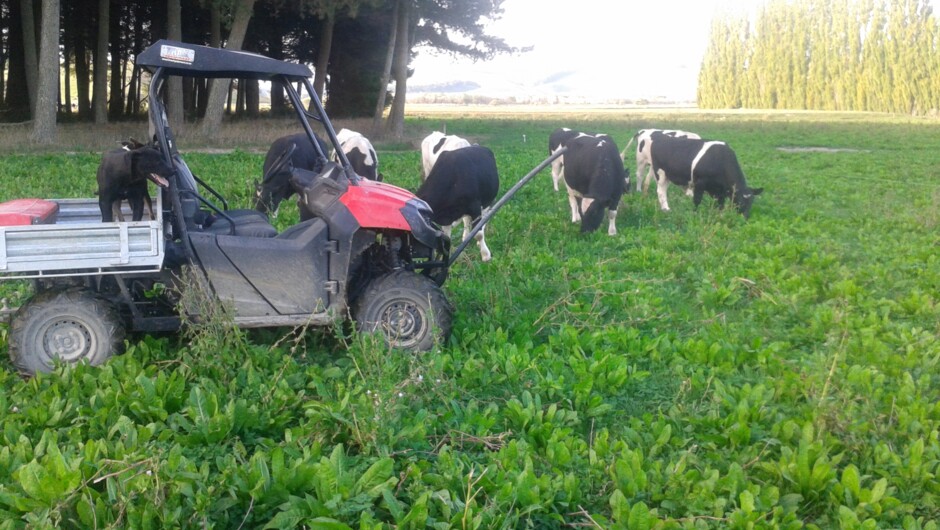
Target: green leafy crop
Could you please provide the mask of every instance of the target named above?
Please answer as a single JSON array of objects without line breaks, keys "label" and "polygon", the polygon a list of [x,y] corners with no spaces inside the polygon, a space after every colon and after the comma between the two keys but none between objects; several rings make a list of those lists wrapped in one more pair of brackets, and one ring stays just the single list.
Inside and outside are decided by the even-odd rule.
[{"label": "green leafy crop", "polygon": [[[618,235],[582,234],[570,223],[565,194],[552,191],[548,170],[534,179],[493,220],[486,230],[494,261],[482,264],[474,245],[454,266],[444,289],[456,309],[452,338],[437,350],[418,356],[393,351],[344,329],[240,331],[219,318],[182,336],[131,336],[127,353],[98,368],[68,365],[24,381],[7,362],[0,366],[0,528],[433,528],[437,529],[552,528],[666,529],[733,528],[894,528],[936,530],[940,519],[940,234],[940,124],[857,114],[638,113],[446,118],[447,129],[494,149],[504,191],[547,156],[547,136],[558,125],[610,133],[622,150],[639,127],[681,128],[730,143],[752,185],[765,187],[748,220],[707,200],[696,210],[678,188],[670,189],[672,212],[660,212],[654,194],[626,194],[618,211]],[[1,198],[93,196],[97,154],[6,156],[0,159]],[[235,208],[250,204],[250,180],[259,178],[263,154],[239,150],[229,154],[183,153],[195,173],[231,197]],[[413,190],[419,183],[420,153],[376,142],[386,181]],[[441,127],[442,116],[410,119],[416,137]],[[0,289],[13,306],[29,294],[28,286],[5,282]],[[274,223],[282,229],[297,220],[296,205],[287,200]],[[635,173],[631,151],[625,163]]]}]

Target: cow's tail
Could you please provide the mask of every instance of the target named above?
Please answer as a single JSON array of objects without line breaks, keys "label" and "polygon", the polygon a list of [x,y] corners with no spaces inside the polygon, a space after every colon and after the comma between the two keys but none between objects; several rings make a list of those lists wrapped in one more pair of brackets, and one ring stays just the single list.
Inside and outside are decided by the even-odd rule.
[{"label": "cow's tail", "polygon": [[623,150],[620,154],[621,161],[625,161],[625,155],[627,151],[634,142],[639,134],[641,133],[638,132],[633,135],[631,139]]}]

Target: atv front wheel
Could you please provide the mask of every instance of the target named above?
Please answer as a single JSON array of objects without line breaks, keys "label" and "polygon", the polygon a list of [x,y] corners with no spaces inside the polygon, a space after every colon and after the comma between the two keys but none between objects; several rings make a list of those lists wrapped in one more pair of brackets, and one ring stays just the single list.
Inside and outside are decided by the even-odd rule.
[{"label": "atv front wheel", "polygon": [[37,295],[19,309],[12,321],[9,345],[9,354],[14,365],[20,370],[29,374],[52,371],[55,359],[70,363],[77,363],[84,360],[93,365],[100,365],[122,350],[125,333],[124,326],[112,304],[88,291],[71,288],[72,289],[47,291]]},{"label": "atv front wheel", "polygon": [[437,284],[425,276],[410,271],[396,271],[372,280],[354,304],[353,314],[360,330],[364,332],[381,332],[389,346],[416,351],[429,351],[437,342],[445,340],[450,335],[452,320],[452,309],[443,292]]}]

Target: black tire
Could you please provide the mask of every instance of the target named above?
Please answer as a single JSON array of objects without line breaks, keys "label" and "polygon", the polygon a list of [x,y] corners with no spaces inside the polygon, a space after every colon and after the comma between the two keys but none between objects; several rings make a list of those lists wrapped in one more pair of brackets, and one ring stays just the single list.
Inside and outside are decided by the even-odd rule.
[{"label": "black tire", "polygon": [[68,289],[42,292],[34,297],[18,310],[12,321],[9,343],[9,354],[14,365],[23,372],[30,374],[52,371],[55,358],[70,363],[85,361],[92,365],[99,365],[105,362],[113,355],[123,351],[125,332],[124,326],[117,312],[112,304],[90,292],[80,289]]},{"label": "black tire", "polygon": [[367,333],[381,332],[389,346],[415,351],[429,351],[436,344],[447,339],[451,330],[453,310],[439,286],[429,278],[410,271],[396,271],[372,280],[353,305],[353,315],[360,330]]}]

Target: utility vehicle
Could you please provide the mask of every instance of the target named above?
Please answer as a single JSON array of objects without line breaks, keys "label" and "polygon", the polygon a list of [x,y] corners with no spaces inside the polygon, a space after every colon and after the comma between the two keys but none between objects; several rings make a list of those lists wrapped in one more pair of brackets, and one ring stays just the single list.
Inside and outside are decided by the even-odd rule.
[{"label": "utility vehicle", "polygon": [[[380,332],[390,346],[417,351],[428,350],[450,333],[453,310],[441,288],[456,255],[450,255],[450,240],[430,220],[430,208],[409,191],[356,176],[340,147],[333,127],[311,84],[312,71],[306,66],[247,53],[161,40],[151,45],[137,57],[137,65],[151,73],[148,101],[150,144],[158,149],[176,173],[154,198],[155,220],[102,223],[97,198],[39,200],[53,212],[42,224],[7,219],[8,226],[0,226],[0,279],[29,279],[32,283],[32,297],[12,313],[8,343],[12,364],[25,373],[50,370],[55,361],[101,363],[122,350],[126,331],[152,332],[177,330],[185,321],[203,317],[198,306],[179,303],[194,283],[207,286],[210,302],[227,306],[238,327],[326,326],[352,318],[361,330]],[[299,191],[312,218],[278,233],[262,213],[248,209],[230,209],[224,197],[190,171],[178,150],[165,110],[166,87],[169,76],[252,79],[281,83],[302,127],[322,158],[323,171],[315,173],[292,167],[293,181],[305,183]],[[330,162],[314,139],[316,124],[339,155],[340,162]],[[290,148],[279,157],[272,172],[289,164]]]}]

